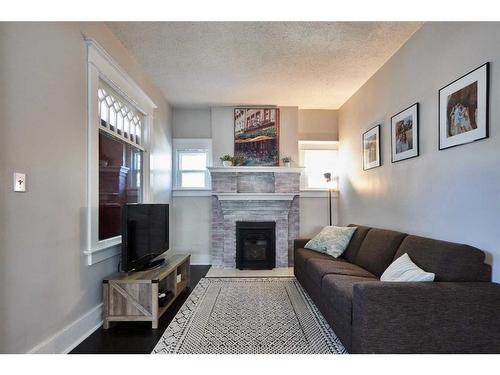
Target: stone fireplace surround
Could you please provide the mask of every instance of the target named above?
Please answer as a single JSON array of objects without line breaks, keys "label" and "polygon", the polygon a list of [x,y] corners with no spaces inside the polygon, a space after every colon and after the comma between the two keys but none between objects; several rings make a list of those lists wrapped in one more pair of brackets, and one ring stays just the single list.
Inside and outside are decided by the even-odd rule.
[{"label": "stone fireplace surround", "polygon": [[212,236],[211,257],[212,265],[216,267],[236,268],[236,223],[240,221],[272,221],[276,223],[276,267],[287,267],[293,265],[293,240],[299,237],[299,204],[300,174],[303,168],[271,167],[216,167],[209,168],[212,182]]}]

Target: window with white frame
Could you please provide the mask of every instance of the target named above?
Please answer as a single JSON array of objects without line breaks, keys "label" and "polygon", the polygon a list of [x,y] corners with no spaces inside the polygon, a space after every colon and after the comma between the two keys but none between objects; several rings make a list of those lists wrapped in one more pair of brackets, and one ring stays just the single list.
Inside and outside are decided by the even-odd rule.
[{"label": "window with white frame", "polygon": [[152,123],[155,104],[133,80],[94,39],[83,37],[87,46],[88,86],[88,136],[86,242],[84,252],[87,257],[87,263],[91,265],[120,254],[121,236],[120,218],[122,205],[126,203],[148,201],[149,191],[149,155],[148,151],[149,133],[148,125]]},{"label": "window with white frame", "polygon": [[338,157],[337,142],[321,142],[300,142],[299,153],[301,161],[301,165],[305,167],[302,184],[302,189],[326,189],[332,187],[332,182],[328,183],[325,177],[325,173],[330,173],[334,182],[335,182],[338,175]]},{"label": "window with white frame", "polygon": [[208,154],[207,150],[177,150],[178,164],[178,187],[181,189],[203,189],[207,187],[207,164]]},{"label": "window with white frame", "polygon": [[99,207],[98,220],[99,232],[98,239],[101,241],[121,235],[121,210],[123,205],[129,203],[142,203],[144,185],[142,181],[144,173],[142,160],[145,149],[141,144],[141,135],[144,115],[133,105],[129,103],[110,87],[101,81],[98,90],[98,115],[100,120],[99,131]]},{"label": "window with white frame", "polygon": [[206,190],[210,189],[210,176],[207,167],[211,165],[211,139],[174,139],[174,149],[175,161],[174,165],[175,171],[175,179],[174,183],[175,189],[182,190]]}]

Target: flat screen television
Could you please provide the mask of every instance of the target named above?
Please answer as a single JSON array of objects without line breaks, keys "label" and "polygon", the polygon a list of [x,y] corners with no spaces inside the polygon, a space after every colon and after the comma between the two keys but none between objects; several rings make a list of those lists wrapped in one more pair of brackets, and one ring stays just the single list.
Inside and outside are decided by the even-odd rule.
[{"label": "flat screen television", "polygon": [[149,268],[162,263],[164,259],[156,260],[154,259],[169,249],[169,204],[125,204],[122,208],[122,241],[121,270],[127,272],[135,270],[137,271]]}]

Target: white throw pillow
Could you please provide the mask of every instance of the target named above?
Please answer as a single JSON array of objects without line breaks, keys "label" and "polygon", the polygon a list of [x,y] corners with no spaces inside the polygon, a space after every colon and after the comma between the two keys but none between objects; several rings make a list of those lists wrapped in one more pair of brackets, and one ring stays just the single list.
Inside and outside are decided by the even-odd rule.
[{"label": "white throw pillow", "polygon": [[427,272],[418,267],[410,258],[407,253],[405,253],[397,259],[385,270],[380,279],[382,281],[405,282],[433,282],[436,274]]},{"label": "white throw pillow", "polygon": [[357,227],[348,227],[326,226],[312,239],[305,245],[305,248],[325,253],[336,258],[340,256],[346,249]]}]

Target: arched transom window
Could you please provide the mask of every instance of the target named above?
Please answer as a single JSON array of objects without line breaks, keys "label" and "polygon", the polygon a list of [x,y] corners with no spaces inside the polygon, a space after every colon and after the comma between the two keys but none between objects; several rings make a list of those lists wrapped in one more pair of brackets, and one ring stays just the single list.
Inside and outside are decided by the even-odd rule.
[{"label": "arched transom window", "polygon": [[100,128],[137,147],[143,149],[142,144],[142,139],[144,116],[140,111],[126,101],[105,84],[101,82],[98,92],[98,112],[100,120]]}]

